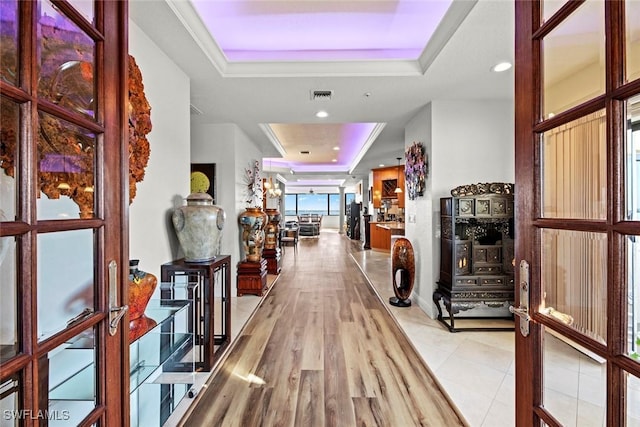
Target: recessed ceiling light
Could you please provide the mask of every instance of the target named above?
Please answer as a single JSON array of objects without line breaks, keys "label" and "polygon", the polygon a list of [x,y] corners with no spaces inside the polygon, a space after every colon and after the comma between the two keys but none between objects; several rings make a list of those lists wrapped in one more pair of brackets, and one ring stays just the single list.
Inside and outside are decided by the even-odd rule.
[{"label": "recessed ceiling light", "polygon": [[321,110],[316,113],[316,117],[320,118],[324,118],[328,117],[329,114],[325,111],[323,110]]},{"label": "recessed ceiling light", "polygon": [[513,65],[509,62],[501,62],[492,67],[492,71],[497,72],[502,72],[507,70],[511,68],[512,66]]},{"label": "recessed ceiling light", "polygon": [[340,149],[340,147],[338,146],[336,146],[334,147],[333,148],[334,151],[339,151]]},{"label": "recessed ceiling light", "polygon": [[332,159],[332,162],[337,162],[337,159]]},{"label": "recessed ceiling light", "polygon": [[386,165],[383,164],[379,164],[379,167],[383,167]]}]

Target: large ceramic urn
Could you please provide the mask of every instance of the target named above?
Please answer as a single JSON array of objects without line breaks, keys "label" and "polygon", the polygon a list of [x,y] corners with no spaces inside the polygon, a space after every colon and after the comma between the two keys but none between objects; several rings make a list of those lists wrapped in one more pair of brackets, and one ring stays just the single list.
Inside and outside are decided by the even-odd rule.
[{"label": "large ceramic urn", "polygon": [[187,262],[203,262],[212,260],[219,254],[223,228],[226,216],[224,210],[214,205],[212,197],[206,193],[192,193],[186,198],[187,205],[176,209],[171,217],[180,244]]},{"label": "large ceramic urn", "polygon": [[264,213],[260,207],[249,207],[239,215],[238,222],[240,227],[241,241],[243,248],[243,258],[248,262],[253,262],[260,263],[262,258],[262,254],[264,246],[265,234],[265,230],[268,220],[268,216]]},{"label": "large ceramic urn", "polygon": [[268,222],[265,229],[265,242],[264,249],[276,249],[278,246],[278,237],[280,226],[281,216],[280,212],[276,209],[269,208],[264,211],[268,217]]}]

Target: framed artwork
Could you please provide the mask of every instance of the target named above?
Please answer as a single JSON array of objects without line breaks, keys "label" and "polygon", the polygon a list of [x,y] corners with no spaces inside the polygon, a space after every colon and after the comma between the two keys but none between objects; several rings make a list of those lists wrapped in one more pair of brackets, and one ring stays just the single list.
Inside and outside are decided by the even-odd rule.
[{"label": "framed artwork", "polygon": [[190,186],[191,193],[195,193],[199,192],[208,193],[213,199],[213,204],[216,204],[216,177],[215,173],[216,169],[216,163],[210,163],[204,164],[198,163],[191,163]]}]

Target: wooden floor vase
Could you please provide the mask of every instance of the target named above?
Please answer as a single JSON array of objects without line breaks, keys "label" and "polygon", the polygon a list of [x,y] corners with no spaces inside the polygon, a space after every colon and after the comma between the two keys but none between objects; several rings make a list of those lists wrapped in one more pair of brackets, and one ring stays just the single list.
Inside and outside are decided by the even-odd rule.
[{"label": "wooden floor vase", "polygon": [[396,240],[392,248],[392,273],[393,289],[395,296],[389,299],[389,304],[400,307],[407,307],[411,306],[410,296],[413,288],[415,275],[415,260],[413,247],[408,239],[401,237]]}]

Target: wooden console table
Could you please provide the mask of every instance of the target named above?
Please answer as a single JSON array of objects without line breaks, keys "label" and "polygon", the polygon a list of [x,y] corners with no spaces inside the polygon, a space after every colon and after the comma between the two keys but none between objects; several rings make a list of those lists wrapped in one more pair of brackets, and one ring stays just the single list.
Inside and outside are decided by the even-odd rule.
[{"label": "wooden console table", "polygon": [[174,299],[177,285],[186,286],[190,295],[194,302],[195,315],[191,317],[195,320],[195,325],[190,325],[194,331],[195,345],[199,347],[199,351],[195,352],[197,368],[207,371],[211,370],[218,355],[229,345],[231,340],[230,267],[230,255],[221,255],[210,261],[197,263],[186,262],[183,258],[161,265],[161,282],[175,285],[161,288],[161,299]]}]

